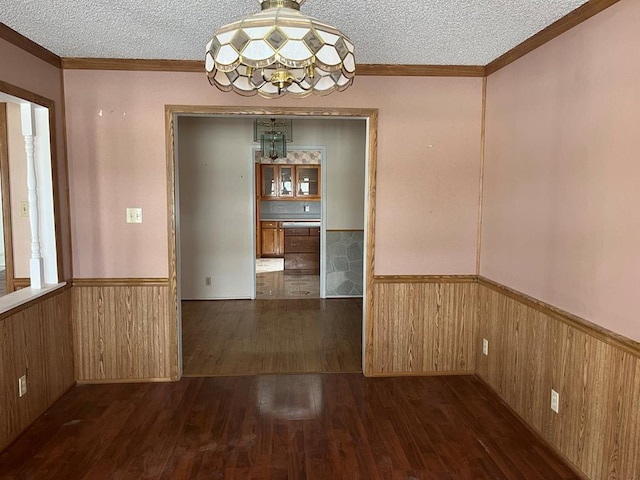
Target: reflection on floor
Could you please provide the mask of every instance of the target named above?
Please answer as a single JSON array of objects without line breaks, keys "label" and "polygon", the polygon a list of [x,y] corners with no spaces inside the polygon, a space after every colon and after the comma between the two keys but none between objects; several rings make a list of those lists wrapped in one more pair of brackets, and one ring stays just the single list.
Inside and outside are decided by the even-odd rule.
[{"label": "reflection on floor", "polygon": [[184,375],[191,376],[241,375],[280,373],[345,373],[361,371],[362,339],[362,299],[335,299],[331,300],[311,299],[281,299],[277,300],[256,300],[182,301],[182,310]]},{"label": "reflection on floor", "polygon": [[284,259],[268,259],[264,258],[256,260],[256,299],[287,299],[316,298],[320,298],[320,279],[319,275],[299,275],[285,274],[283,269],[284,265]]}]

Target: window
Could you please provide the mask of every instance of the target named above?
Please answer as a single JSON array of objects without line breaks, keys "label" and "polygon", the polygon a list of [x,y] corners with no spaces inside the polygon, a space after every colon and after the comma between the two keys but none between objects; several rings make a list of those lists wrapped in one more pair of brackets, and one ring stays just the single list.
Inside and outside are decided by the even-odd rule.
[{"label": "window", "polygon": [[[16,296],[16,291],[31,286],[30,291],[47,290],[47,286],[58,284],[58,258],[56,240],[52,172],[50,116],[50,108],[0,91],[0,199],[2,203],[0,215],[0,295],[26,297],[26,292]],[[0,307],[12,306],[12,302],[3,300]]]}]

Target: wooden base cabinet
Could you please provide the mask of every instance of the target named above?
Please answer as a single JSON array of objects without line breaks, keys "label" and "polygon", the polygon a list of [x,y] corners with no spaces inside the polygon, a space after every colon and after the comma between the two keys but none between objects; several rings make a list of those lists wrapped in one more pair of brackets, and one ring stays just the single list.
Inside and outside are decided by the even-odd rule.
[{"label": "wooden base cabinet", "polygon": [[261,224],[261,257],[282,257],[284,254],[284,232],[282,226],[282,222],[271,222],[263,221]]},{"label": "wooden base cabinet", "polygon": [[314,227],[312,228],[290,228],[284,229],[284,266],[285,274],[319,274],[320,266],[320,241],[319,228]]}]

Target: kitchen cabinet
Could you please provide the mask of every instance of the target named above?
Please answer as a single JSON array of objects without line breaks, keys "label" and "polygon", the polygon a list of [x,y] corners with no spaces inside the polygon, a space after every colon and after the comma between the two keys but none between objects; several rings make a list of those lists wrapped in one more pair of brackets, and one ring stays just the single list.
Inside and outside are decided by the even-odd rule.
[{"label": "kitchen cabinet", "polygon": [[285,274],[309,274],[314,275],[319,274],[320,264],[320,239],[319,228],[313,227],[311,228],[286,228],[284,238],[284,268]]},{"label": "kitchen cabinet", "polygon": [[261,253],[262,257],[282,257],[284,253],[284,232],[282,226],[282,222],[263,221],[261,224]]},{"label": "kitchen cabinet", "polygon": [[314,165],[307,165],[303,166],[296,166],[296,197],[313,198],[320,198],[320,166]]},{"label": "kitchen cabinet", "polygon": [[320,165],[289,165],[261,164],[261,198],[264,200],[295,200],[320,199],[321,192],[320,183]]},{"label": "kitchen cabinet", "polygon": [[261,193],[262,197],[277,197],[279,192],[278,188],[279,178],[279,167],[276,165],[267,165],[263,164],[261,167]]}]

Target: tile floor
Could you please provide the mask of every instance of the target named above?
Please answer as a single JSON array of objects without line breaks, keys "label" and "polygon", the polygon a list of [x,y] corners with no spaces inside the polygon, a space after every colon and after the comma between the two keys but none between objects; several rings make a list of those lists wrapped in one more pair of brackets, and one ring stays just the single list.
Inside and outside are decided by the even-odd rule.
[{"label": "tile floor", "polygon": [[312,298],[319,298],[320,294],[320,279],[319,275],[293,275],[284,273],[284,259],[268,259],[265,258],[256,260],[256,299],[289,299]]}]

